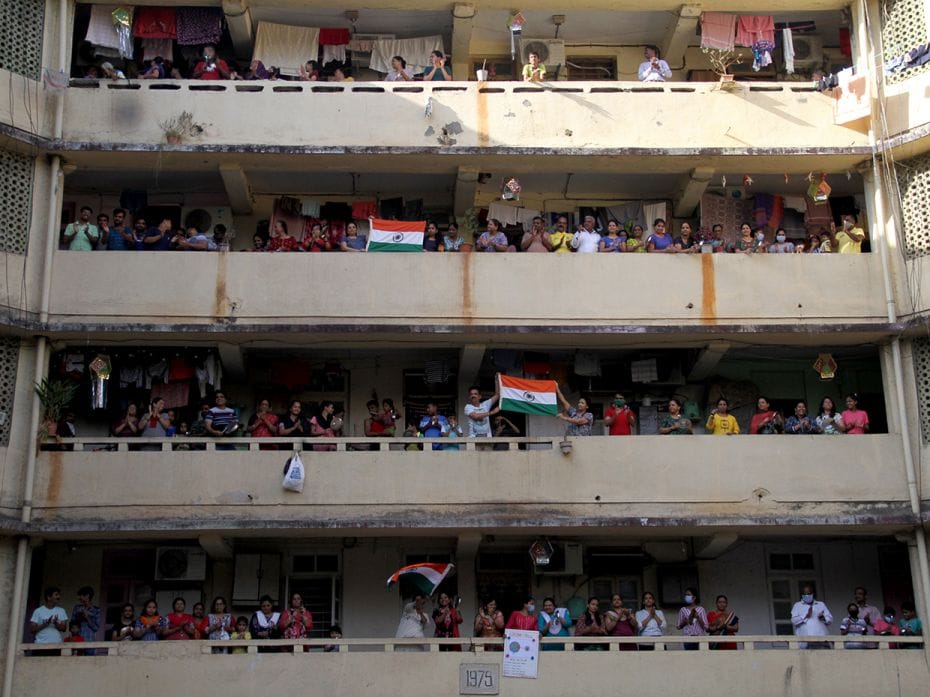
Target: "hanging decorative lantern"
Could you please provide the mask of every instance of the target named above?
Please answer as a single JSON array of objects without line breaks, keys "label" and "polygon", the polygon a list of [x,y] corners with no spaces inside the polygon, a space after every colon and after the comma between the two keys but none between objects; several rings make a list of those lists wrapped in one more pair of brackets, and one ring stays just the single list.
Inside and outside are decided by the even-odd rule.
[{"label": "hanging decorative lantern", "polygon": [[832,380],[835,376],[838,365],[830,353],[820,353],[818,357],[813,366],[813,368],[819,373],[821,380]]},{"label": "hanging decorative lantern", "polygon": [[521,191],[522,187],[519,181],[516,178],[512,177],[503,184],[501,192],[501,198],[504,200],[514,200],[519,201]]},{"label": "hanging decorative lantern", "polygon": [[92,376],[91,387],[91,405],[93,409],[107,409],[108,388],[107,389],[112,370],[111,362],[108,356],[98,354],[94,360],[89,364],[89,370]]},{"label": "hanging decorative lantern", "polygon": [[529,554],[533,562],[537,566],[545,566],[549,564],[554,550],[553,545],[545,538],[540,538],[535,540],[529,549]]}]

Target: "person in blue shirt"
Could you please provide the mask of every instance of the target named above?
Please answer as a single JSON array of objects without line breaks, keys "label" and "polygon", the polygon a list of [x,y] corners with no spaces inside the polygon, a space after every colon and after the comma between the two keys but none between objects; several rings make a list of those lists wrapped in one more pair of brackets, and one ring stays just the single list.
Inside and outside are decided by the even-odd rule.
[{"label": "person in blue shirt", "polygon": [[425,69],[423,73],[423,81],[452,81],[452,76],[451,69],[445,66],[446,60],[442,51],[436,50],[431,53],[430,59],[431,61],[431,66]]},{"label": "person in blue shirt", "polygon": [[[425,438],[436,438],[445,437],[449,430],[448,422],[445,416],[438,414],[438,406],[436,402],[428,402],[426,415],[421,418],[418,428],[418,432]],[[442,450],[443,446],[437,443],[433,443],[433,450]]]}]

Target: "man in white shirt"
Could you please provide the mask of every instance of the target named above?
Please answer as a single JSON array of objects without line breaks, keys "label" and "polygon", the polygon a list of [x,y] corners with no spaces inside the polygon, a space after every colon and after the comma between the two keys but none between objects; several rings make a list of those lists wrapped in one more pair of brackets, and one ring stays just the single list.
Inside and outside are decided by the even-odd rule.
[{"label": "man in white shirt", "polygon": [[[426,596],[417,593],[413,601],[405,604],[396,633],[396,638],[425,638],[425,628],[429,620],[429,616],[424,610],[426,602]],[[409,651],[428,650],[428,645],[399,645],[395,647],[395,651]]]},{"label": "man in white shirt", "polygon": [[584,217],[583,227],[576,231],[573,237],[571,245],[578,253],[594,253],[598,252],[598,247],[601,240],[601,236],[595,229],[595,220],[593,216],[588,215]]},{"label": "man in white shirt", "polygon": [[466,435],[470,438],[491,436],[490,416],[496,414],[499,410],[494,408],[499,399],[499,383],[496,379],[495,394],[490,398],[482,402],[479,386],[471,386],[468,391],[468,402],[464,408],[467,426]]},{"label": "man in white shirt", "polygon": [[667,62],[659,57],[659,50],[657,46],[653,45],[647,45],[644,50],[645,61],[640,64],[638,71],[638,79],[643,82],[654,81],[664,81],[672,77],[672,72]]},{"label": "man in white shirt", "polygon": [[[811,585],[807,584],[803,587],[801,600],[793,605],[791,616],[793,627],[796,636],[827,636],[829,632],[828,628],[834,618],[824,603],[814,598],[814,591]],[[799,646],[803,649],[813,649],[830,648],[830,644],[823,642],[801,642]]]},{"label": "man in white shirt", "polygon": [[[58,644],[63,642],[63,634],[68,628],[68,616],[64,609],[59,606],[61,596],[60,589],[56,587],[49,587],[45,589],[44,596],[45,603],[34,611],[30,620],[30,630],[33,635],[35,644]],[[45,652],[34,651],[33,655],[51,655]],[[52,653],[58,654],[58,650]]]}]

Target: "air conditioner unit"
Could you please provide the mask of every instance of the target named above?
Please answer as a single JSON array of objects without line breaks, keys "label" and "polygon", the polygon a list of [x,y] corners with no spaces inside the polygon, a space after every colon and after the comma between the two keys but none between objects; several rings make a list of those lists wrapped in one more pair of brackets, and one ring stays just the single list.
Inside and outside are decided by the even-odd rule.
[{"label": "air conditioner unit", "polygon": [[807,70],[811,70],[820,68],[824,62],[823,43],[822,37],[813,35],[807,35],[795,34],[793,38],[794,54],[794,64],[796,72],[800,69]]},{"label": "air conditioner unit", "polygon": [[548,565],[535,567],[536,574],[544,575],[581,575],[583,571],[583,545],[579,543],[553,543],[553,553]]},{"label": "air conditioner unit", "polygon": [[181,215],[181,224],[185,230],[192,226],[197,227],[200,232],[209,234],[217,224],[224,224],[229,231],[233,226],[232,208],[228,207],[206,206],[187,206],[182,208]]},{"label": "air conditioner unit", "polygon": [[155,580],[166,581],[204,581],[206,576],[206,552],[198,547],[163,547],[156,550],[156,557]]},{"label": "air conditioner unit", "polygon": [[554,75],[557,67],[566,65],[565,45],[563,40],[559,39],[533,38],[520,38],[520,55],[522,64],[527,64],[529,60],[528,54],[533,51],[539,55],[540,62],[546,65],[547,71]]}]

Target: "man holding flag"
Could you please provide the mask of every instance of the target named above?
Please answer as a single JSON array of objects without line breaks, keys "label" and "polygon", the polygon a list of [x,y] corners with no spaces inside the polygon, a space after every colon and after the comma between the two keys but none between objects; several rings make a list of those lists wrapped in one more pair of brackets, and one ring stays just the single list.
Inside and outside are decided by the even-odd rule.
[{"label": "man holding flag", "polygon": [[[531,380],[499,375],[500,410],[534,414],[555,416],[569,423],[565,435],[576,436],[589,436],[593,434],[594,415],[588,410],[587,400],[583,397],[579,399],[577,407],[572,407],[562,394],[556,382],[551,380]],[[565,413],[559,413],[559,403],[564,407]]]},{"label": "man holding flag", "polygon": [[467,437],[491,437],[490,416],[497,414],[500,410],[494,408],[500,398],[500,374],[496,374],[495,393],[491,398],[482,401],[479,386],[471,386],[468,391],[468,402],[463,410],[467,420]]}]

